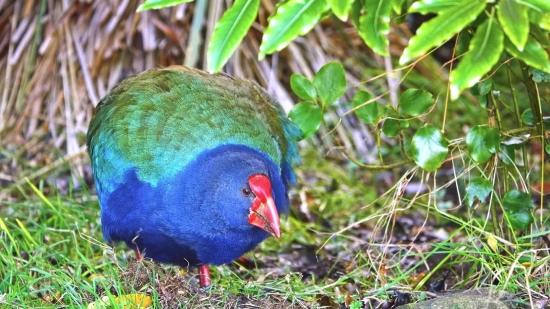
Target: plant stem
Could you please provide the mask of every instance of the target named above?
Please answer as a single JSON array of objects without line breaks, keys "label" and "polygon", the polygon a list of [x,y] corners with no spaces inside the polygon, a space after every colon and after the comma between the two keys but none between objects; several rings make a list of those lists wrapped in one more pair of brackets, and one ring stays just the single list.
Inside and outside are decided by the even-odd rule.
[{"label": "plant stem", "polygon": [[329,127],[324,118],[322,118],[323,125],[338,147],[345,157],[358,166],[367,170],[387,170],[397,168],[405,165],[414,161],[412,159],[408,159],[397,163],[384,165],[385,164],[379,165],[370,165],[364,164],[360,162],[356,159],[351,156],[334,136],[331,129]]}]

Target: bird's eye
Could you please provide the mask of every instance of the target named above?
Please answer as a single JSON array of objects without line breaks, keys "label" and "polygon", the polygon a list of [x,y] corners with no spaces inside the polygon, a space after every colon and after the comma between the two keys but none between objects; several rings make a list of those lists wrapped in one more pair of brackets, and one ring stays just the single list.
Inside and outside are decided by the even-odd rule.
[{"label": "bird's eye", "polygon": [[242,194],[245,196],[247,196],[247,197],[251,195],[253,193],[247,188],[243,188],[242,190]]}]

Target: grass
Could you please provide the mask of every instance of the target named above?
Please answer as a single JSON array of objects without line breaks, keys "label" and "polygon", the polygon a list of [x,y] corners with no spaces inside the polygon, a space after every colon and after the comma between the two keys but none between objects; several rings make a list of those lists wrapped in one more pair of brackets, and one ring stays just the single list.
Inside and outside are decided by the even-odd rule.
[{"label": "grass", "polygon": [[[184,270],[147,261],[143,264],[134,260],[131,253],[122,245],[111,248],[102,243],[98,203],[88,189],[71,190],[65,195],[58,193],[45,196],[41,192],[51,192],[41,181],[36,188],[31,182],[19,188],[20,202],[4,203],[0,211],[0,277],[0,308],[83,308],[89,306],[104,308],[120,305],[120,296],[137,294],[151,297],[153,308],[244,308],[257,306],[269,308],[315,307],[347,305],[352,308],[383,303],[394,303],[398,292],[407,292],[421,299],[425,290],[444,281],[447,290],[491,286],[512,293],[523,293],[519,299],[528,305],[550,289],[550,257],[541,240],[548,232],[535,232],[508,240],[500,239],[487,231],[486,220],[471,213],[436,210],[430,203],[427,195],[395,198],[398,184],[387,188],[383,185],[371,186],[380,175],[371,175],[329,159],[323,161],[315,160],[316,154],[311,151],[304,154],[304,162],[298,173],[300,184],[293,196],[293,212],[283,225],[283,237],[279,240],[269,239],[248,255],[252,263],[246,267],[236,263],[212,269],[213,286],[206,290],[197,288],[196,269]],[[382,189],[388,192],[375,198]]]}]

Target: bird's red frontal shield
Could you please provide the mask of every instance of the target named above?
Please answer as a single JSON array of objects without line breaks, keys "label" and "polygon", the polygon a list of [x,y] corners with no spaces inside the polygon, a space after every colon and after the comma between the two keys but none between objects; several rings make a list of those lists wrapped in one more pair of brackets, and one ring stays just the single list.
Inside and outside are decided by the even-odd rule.
[{"label": "bird's red frontal shield", "polygon": [[249,224],[256,226],[264,230],[273,236],[279,238],[280,236],[280,220],[276,206],[271,193],[271,181],[264,175],[258,174],[250,177],[248,181],[251,189],[256,197],[250,209],[249,219],[248,220]]}]

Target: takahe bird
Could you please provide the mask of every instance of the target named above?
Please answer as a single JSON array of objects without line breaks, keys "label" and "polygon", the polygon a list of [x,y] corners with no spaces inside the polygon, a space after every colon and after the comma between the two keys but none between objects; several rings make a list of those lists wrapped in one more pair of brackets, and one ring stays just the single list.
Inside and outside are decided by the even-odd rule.
[{"label": "takahe bird", "polygon": [[288,213],[289,205],[288,191],[295,178],[291,165],[297,157],[296,141],[302,133],[285,115],[280,105],[256,83],[222,74],[213,75],[199,70],[180,66],[166,68],[150,70],[123,81],[103,98],[95,110],[87,136],[87,143],[100,205],[103,235],[108,243],[123,241],[138,254],[156,261],[186,267],[199,265],[201,286],[208,286],[210,282],[208,264],[219,265],[231,262],[252,249],[270,235],[280,237],[279,215]]}]

